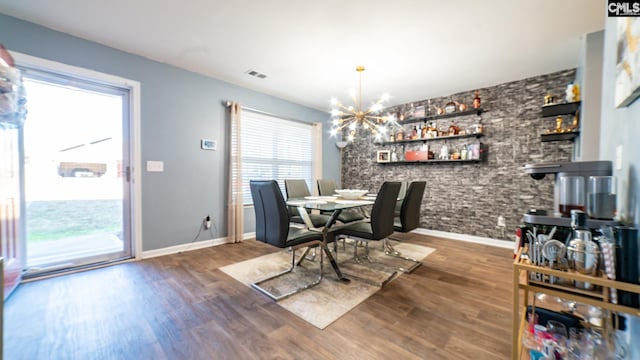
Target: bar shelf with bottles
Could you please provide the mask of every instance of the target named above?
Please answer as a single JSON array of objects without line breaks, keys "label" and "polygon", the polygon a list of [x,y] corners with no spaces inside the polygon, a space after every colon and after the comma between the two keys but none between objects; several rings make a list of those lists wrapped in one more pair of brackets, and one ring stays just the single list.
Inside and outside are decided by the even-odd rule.
[{"label": "bar shelf with bottles", "polygon": [[439,136],[428,138],[423,138],[413,139],[394,141],[385,141],[380,144],[384,145],[405,144],[431,141],[442,140],[452,139],[469,138],[479,138],[484,136],[484,133],[470,133],[455,135]]},{"label": "bar shelf with bottles", "polygon": [[[567,300],[598,307],[616,313],[625,313],[640,317],[640,309],[610,302],[609,294],[612,289],[640,294],[640,285],[633,284],[609,279],[604,276],[595,276],[585,275],[575,272],[568,272],[552,269],[548,267],[532,265],[528,258],[522,258],[523,249],[520,249],[514,262],[513,320],[512,359],[519,359],[527,358],[522,340],[527,322],[527,307],[531,305],[531,297],[537,293],[541,293]],[[590,291],[573,288],[536,281],[530,278],[535,275],[541,275],[547,278],[554,277],[572,281],[587,282],[599,286],[598,290]],[[522,289],[524,293],[520,294]]]},{"label": "bar shelf with bottles", "polygon": [[[401,127],[390,135],[390,140],[380,142],[382,145],[401,144],[405,143],[420,142],[451,139],[473,137],[478,138],[484,136],[481,115],[484,110],[480,108],[463,111],[454,111],[438,115],[429,115],[422,117],[416,117],[405,120],[399,120],[397,124]],[[476,114],[478,118],[474,124],[463,130],[453,122],[442,128],[440,120],[464,116]],[[408,129],[403,126],[407,124],[421,124]],[[455,109],[454,105],[450,108]]]},{"label": "bar shelf with bottles", "polygon": [[[514,261],[513,326],[513,359],[519,359],[525,347],[534,353],[553,349],[564,355],[567,349],[561,338],[555,338],[548,344],[544,318],[563,323],[562,327],[578,329],[583,328],[605,334],[604,338],[609,340],[608,333],[616,330],[616,322],[612,322],[613,316],[621,313],[640,316],[640,289],[637,239],[639,231],[632,227],[602,227],[594,238],[591,230],[587,226],[587,214],[579,210],[571,210],[571,229],[567,237],[555,227],[548,232],[532,230],[525,226],[519,228],[518,250]],[[538,321],[535,302],[536,294],[546,294],[573,305],[561,312],[545,305]],[[578,305],[589,307],[587,313],[578,311]],[[520,289],[524,291],[523,303],[521,307]],[[609,347],[600,349],[609,352]],[[524,331],[527,323],[529,332]],[[530,304],[530,297],[534,302]]]}]

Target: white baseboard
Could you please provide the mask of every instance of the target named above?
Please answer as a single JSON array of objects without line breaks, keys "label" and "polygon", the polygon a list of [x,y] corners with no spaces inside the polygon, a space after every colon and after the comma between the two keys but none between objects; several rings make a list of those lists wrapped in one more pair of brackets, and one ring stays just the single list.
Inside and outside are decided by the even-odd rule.
[{"label": "white baseboard", "polygon": [[[141,258],[144,259],[167,255],[188,251],[190,251],[204,248],[229,243],[228,237],[221,237],[223,238],[212,239],[172,246],[164,248],[145,251],[142,252]],[[251,239],[255,237],[255,232],[243,234],[243,240]]]},{"label": "white baseboard", "polygon": [[413,232],[424,235],[454,240],[463,241],[487,245],[503,248],[514,249],[514,242],[506,240],[501,240],[470,235],[447,232],[442,231],[432,230],[421,228],[419,228],[412,231]]}]

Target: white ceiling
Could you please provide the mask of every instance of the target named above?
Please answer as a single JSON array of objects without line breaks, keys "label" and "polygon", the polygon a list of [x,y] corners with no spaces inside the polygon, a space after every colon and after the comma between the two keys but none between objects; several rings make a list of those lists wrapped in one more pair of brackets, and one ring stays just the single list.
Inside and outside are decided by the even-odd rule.
[{"label": "white ceiling", "polygon": [[[364,65],[363,84],[364,103],[386,92],[391,95],[390,104],[399,104],[497,84],[574,67],[578,61],[582,34],[604,29],[606,0],[396,0],[392,1],[366,0],[182,0],[19,0],[0,0],[0,12],[82,38],[189,70],[325,111],[329,110],[329,100],[332,95],[348,103],[348,91],[357,84],[356,65]],[[268,75],[265,80],[244,74],[249,68]]]}]

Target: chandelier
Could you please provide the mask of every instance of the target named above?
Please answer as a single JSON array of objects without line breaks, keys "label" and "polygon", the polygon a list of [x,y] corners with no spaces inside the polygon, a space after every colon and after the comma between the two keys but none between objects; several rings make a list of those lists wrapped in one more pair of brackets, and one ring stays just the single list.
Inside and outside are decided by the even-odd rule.
[{"label": "chandelier", "polygon": [[331,109],[332,124],[331,135],[335,136],[346,127],[349,131],[347,137],[348,142],[355,139],[356,130],[360,127],[370,130],[377,140],[381,140],[388,130],[387,125],[394,120],[392,116],[383,116],[379,114],[384,107],[383,103],[389,99],[388,94],[384,94],[381,98],[376,101],[366,110],[362,108],[362,73],[365,69],[364,66],[359,66],[355,68],[359,75],[359,91],[356,95],[356,91],[352,89],[350,95],[355,105],[347,107],[334,98],[331,99],[332,111]]}]

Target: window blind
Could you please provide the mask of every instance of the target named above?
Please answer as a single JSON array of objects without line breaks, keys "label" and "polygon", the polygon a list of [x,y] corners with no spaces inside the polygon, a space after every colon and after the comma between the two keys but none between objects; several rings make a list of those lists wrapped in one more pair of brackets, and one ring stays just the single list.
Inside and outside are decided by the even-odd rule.
[{"label": "window blind", "polygon": [[311,192],[314,179],[314,132],[313,125],[284,119],[275,116],[249,111],[243,109],[240,128],[242,169],[243,183],[242,181],[243,203],[247,205],[253,204],[249,184],[249,180],[277,180],[285,199],[284,179],[304,179]]}]

